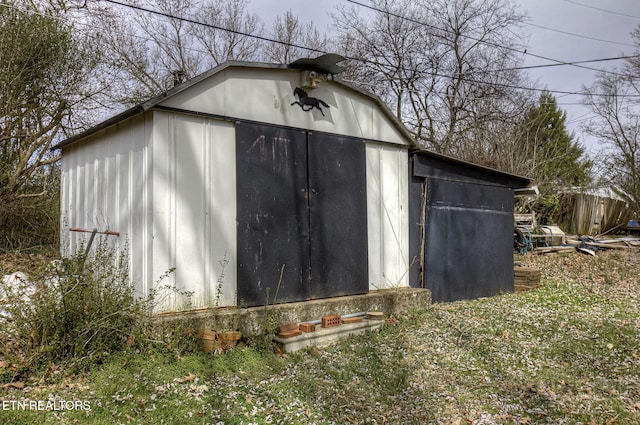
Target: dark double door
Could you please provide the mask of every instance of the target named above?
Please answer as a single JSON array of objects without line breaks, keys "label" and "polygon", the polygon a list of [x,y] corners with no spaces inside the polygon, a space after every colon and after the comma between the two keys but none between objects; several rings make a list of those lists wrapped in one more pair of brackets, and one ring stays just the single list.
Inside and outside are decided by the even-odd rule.
[{"label": "dark double door", "polygon": [[362,140],[331,135],[310,133],[300,130],[248,123],[237,123],[236,130],[237,231],[237,297],[239,305],[255,306],[275,302],[287,302],[364,293],[368,292],[368,272],[366,202],[366,168],[365,145]]}]

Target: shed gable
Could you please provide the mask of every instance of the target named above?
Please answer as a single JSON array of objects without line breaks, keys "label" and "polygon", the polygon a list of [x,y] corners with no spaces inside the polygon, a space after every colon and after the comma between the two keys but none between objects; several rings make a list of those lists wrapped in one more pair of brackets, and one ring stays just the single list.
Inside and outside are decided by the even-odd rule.
[{"label": "shed gable", "polygon": [[309,96],[320,100],[328,106],[321,105],[320,109],[300,106],[294,102],[300,100],[294,94],[295,89],[300,86],[300,71],[292,69],[230,66],[199,81],[159,102],[155,107],[188,113],[207,114],[228,119],[248,121],[343,135],[394,144],[409,146],[410,140],[384,106],[375,99],[339,82],[333,81],[322,82],[318,88],[305,90]]}]

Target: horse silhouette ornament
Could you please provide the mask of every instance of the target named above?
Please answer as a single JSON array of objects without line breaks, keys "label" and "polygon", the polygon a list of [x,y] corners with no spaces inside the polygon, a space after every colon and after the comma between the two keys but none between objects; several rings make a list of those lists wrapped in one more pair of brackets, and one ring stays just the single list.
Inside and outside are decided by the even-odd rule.
[{"label": "horse silhouette ornament", "polygon": [[294,91],[294,95],[298,97],[298,101],[291,103],[291,105],[297,104],[301,107],[303,111],[309,111],[316,108],[321,112],[322,116],[326,116],[321,108],[324,107],[329,108],[329,105],[320,99],[313,97],[308,96],[307,92],[297,86]]}]

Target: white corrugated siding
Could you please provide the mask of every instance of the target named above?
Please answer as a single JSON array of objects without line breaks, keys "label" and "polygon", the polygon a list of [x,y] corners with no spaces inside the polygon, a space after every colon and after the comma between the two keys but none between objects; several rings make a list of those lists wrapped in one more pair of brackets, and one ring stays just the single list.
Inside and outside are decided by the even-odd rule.
[{"label": "white corrugated siding", "polygon": [[[234,305],[236,284],[235,273],[236,232],[235,131],[233,124],[204,118],[179,114],[155,112],[154,151],[154,232],[153,236],[154,274],[159,277],[170,267],[177,268],[166,282],[192,294],[193,308],[217,305]],[[160,310],[173,310],[185,307],[186,298],[174,293],[160,306]],[[220,282],[221,293],[216,292]]]},{"label": "white corrugated siding", "polygon": [[[192,293],[192,307],[235,304],[236,201],[235,196],[235,130],[233,124],[204,118],[156,111],[122,124],[93,138],[90,142],[77,144],[65,149],[62,164],[62,244],[64,253],[74,252],[90,234],[69,232],[70,227],[120,231],[121,237],[106,236],[121,248],[128,245],[131,276],[140,294],[148,294],[152,285],[175,286],[182,293]],[[160,290],[158,311],[174,310],[186,307],[187,298],[174,291]],[[219,299],[217,289],[219,281],[221,291]],[[175,272],[166,274],[173,267]]]},{"label": "white corrugated siding", "polygon": [[369,143],[366,148],[367,170],[367,210],[369,269],[370,289],[380,289],[392,287],[409,286],[408,272],[409,266],[408,215],[408,151],[393,146]]},{"label": "white corrugated siding", "polygon": [[150,169],[151,165],[149,151],[151,122],[148,115],[142,115],[97,136],[88,143],[74,145],[64,150],[62,161],[61,234],[62,251],[67,254],[76,251],[83,240],[87,241],[90,234],[70,232],[68,228],[111,230],[120,232],[120,237],[104,236],[107,240],[112,241],[121,249],[128,245],[131,277],[137,284],[139,292],[146,295],[151,259],[148,254],[151,225],[145,213],[150,205]]}]

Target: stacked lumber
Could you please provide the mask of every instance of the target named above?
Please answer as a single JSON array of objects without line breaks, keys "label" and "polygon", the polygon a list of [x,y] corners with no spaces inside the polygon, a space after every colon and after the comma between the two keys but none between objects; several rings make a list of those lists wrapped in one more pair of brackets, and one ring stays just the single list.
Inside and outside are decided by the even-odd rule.
[{"label": "stacked lumber", "polygon": [[609,238],[597,239],[583,236],[583,237],[574,238],[568,239],[568,243],[576,245],[581,245],[579,244],[602,249],[631,249],[640,247],[640,239],[631,237],[617,238]]},{"label": "stacked lumber", "polygon": [[536,268],[516,266],[514,268],[514,289],[516,293],[527,291],[538,287],[542,284],[540,282],[541,276],[541,270]]}]

